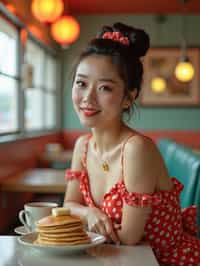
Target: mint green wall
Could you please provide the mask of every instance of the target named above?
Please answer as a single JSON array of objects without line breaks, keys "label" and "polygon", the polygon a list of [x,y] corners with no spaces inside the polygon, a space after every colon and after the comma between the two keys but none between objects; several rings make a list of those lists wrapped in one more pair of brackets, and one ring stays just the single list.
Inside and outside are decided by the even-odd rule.
[{"label": "mint green wall", "polygon": [[[77,17],[81,27],[81,34],[79,40],[69,48],[64,51],[64,77],[63,84],[64,82],[63,99],[63,127],[67,129],[83,129],[79,122],[73,109],[71,99],[71,84],[69,72],[70,72],[73,61],[80,52],[85,46],[90,38],[93,38],[102,25],[109,25],[119,21],[128,24],[145,29],[150,34],[151,40],[151,46],[179,46],[181,39],[181,16],[167,16],[164,24],[157,24],[154,16],[139,15],[135,16],[131,15],[127,16],[122,15],[118,16],[83,16]],[[191,130],[200,129],[200,108],[168,108],[143,108],[139,107],[137,112],[130,122],[130,125],[138,129],[167,129],[182,130],[187,129]],[[196,15],[194,16],[187,16],[186,21],[187,22],[186,35],[188,45],[200,47],[200,32],[199,28],[200,22],[200,16]]]}]

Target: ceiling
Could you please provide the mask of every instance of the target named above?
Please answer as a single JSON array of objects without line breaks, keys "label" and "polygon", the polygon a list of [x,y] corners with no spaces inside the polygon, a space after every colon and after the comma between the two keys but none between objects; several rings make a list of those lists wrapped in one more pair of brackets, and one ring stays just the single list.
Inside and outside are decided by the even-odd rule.
[{"label": "ceiling", "polygon": [[153,14],[157,13],[164,14],[173,14],[182,13],[184,9],[183,7],[184,5],[187,13],[191,13],[196,14],[200,13],[200,0],[190,0],[185,4],[182,3],[181,0],[64,0],[64,1],[68,7],[69,12],[75,15],[85,15],[120,14]]}]

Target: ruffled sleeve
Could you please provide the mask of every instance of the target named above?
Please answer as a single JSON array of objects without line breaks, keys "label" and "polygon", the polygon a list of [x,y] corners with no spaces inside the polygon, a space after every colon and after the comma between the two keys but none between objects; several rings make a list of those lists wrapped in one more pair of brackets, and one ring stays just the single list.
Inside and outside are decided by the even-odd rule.
[{"label": "ruffled sleeve", "polygon": [[124,182],[122,182],[121,185],[121,196],[125,203],[131,206],[136,207],[142,207],[142,208],[146,207],[150,207],[153,205],[157,205],[161,203],[162,199],[162,195],[158,192],[159,193],[150,194],[144,193],[128,192],[125,186]]},{"label": "ruffled sleeve", "polygon": [[195,236],[197,235],[197,234],[200,230],[200,228],[197,227],[197,210],[198,212],[197,206],[193,206],[195,205],[182,209],[182,221],[184,229],[189,233]]},{"label": "ruffled sleeve", "polygon": [[80,180],[82,175],[82,171],[76,170],[67,169],[65,173],[65,179],[67,180],[71,180],[75,179]]}]

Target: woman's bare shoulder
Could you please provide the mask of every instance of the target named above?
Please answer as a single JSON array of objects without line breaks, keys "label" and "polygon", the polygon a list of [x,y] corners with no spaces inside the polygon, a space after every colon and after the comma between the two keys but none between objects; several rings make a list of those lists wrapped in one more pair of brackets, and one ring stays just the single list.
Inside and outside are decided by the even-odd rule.
[{"label": "woman's bare shoulder", "polygon": [[129,139],[126,144],[126,151],[129,153],[133,153],[131,154],[137,153],[137,155],[143,154],[155,153],[155,155],[159,152],[155,143],[150,138],[140,134],[135,134],[130,138]]},{"label": "woman's bare shoulder", "polygon": [[88,135],[86,134],[79,136],[76,141],[74,147],[72,161],[72,165],[71,163],[72,169],[81,170],[82,168],[82,161],[84,150],[85,145],[86,141]]},{"label": "woman's bare shoulder", "polygon": [[154,191],[157,186],[158,181],[161,174],[162,175],[167,174],[163,160],[157,147],[155,143],[149,138],[143,135],[137,134],[129,139],[125,146],[124,153],[125,160],[124,164],[125,174],[125,181],[130,190],[137,187],[139,192],[144,192],[149,193]]},{"label": "woman's bare shoulder", "polygon": [[79,136],[76,140],[74,148],[74,150],[79,152],[83,150],[85,144],[88,136],[88,134],[84,134],[84,135]]}]

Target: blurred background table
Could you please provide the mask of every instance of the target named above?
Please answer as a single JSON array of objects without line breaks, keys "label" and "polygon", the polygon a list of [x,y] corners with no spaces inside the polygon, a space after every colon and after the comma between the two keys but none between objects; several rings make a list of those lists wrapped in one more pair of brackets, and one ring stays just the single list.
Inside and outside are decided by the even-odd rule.
[{"label": "blurred background table", "polygon": [[46,168],[42,169],[38,168],[35,169],[32,169],[24,172],[11,178],[6,179],[1,181],[0,183],[0,187],[1,191],[10,192],[25,192],[46,193],[61,193],[65,192],[66,182],[64,178],[65,174],[65,170],[58,170]]},{"label": "blurred background table", "polygon": [[69,167],[70,167],[73,153],[73,150],[63,150],[63,151],[55,153],[48,153],[46,152],[41,155],[39,159],[41,164],[54,169],[59,169],[63,170]]}]

